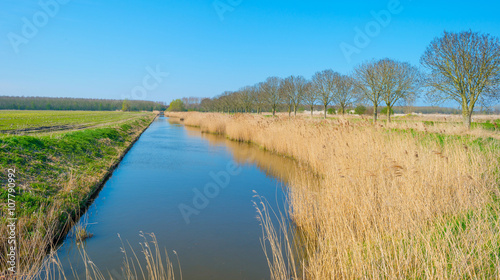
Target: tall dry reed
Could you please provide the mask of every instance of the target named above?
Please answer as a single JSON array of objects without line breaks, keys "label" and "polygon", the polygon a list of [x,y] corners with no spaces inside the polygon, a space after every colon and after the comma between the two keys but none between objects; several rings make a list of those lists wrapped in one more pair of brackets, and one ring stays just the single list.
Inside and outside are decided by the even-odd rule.
[{"label": "tall dry reed", "polygon": [[[308,165],[323,178],[318,188],[307,179],[296,176],[289,189],[289,214],[304,244],[300,264],[291,258],[295,255],[277,245],[283,241],[279,230],[263,223],[264,233],[272,253],[268,258],[273,279],[303,278],[308,279],[365,278],[439,278],[446,279],[469,278],[498,278],[500,274],[500,226],[498,217],[500,213],[498,183],[500,148],[496,141],[463,134],[431,132],[424,126],[420,129],[409,129],[413,124],[402,123],[389,125],[375,124],[367,121],[342,118],[335,120],[314,120],[306,118],[267,118],[255,115],[235,115],[184,113],[170,115],[183,118],[185,124],[201,127],[202,131],[223,134],[234,140],[252,142],[267,150],[289,156]],[[269,221],[270,217],[262,213],[261,218]]]},{"label": "tall dry reed", "polygon": [[140,244],[141,248],[140,254],[136,253],[130,244],[127,243],[128,247],[122,242],[123,263],[120,276],[110,274],[101,270],[91,259],[82,243],[77,247],[80,259],[84,266],[84,275],[83,279],[78,272],[74,270],[72,266],[64,268],[55,251],[52,252],[47,256],[36,266],[32,265],[33,271],[26,271],[21,274],[11,275],[5,278],[15,280],[19,279],[26,280],[66,280],[71,279],[102,280],[108,279],[125,280],[174,280],[176,270],[182,280],[182,272],[180,262],[176,252],[173,253],[177,256],[178,271],[174,266],[169,257],[167,251],[162,254],[155,235],[141,232],[140,236],[144,239]]}]

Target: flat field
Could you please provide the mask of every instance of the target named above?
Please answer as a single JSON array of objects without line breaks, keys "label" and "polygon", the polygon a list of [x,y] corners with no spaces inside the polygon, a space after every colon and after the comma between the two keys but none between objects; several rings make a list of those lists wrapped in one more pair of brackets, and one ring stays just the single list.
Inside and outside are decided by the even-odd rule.
[{"label": "flat field", "polygon": [[148,112],[132,112],[110,111],[30,111],[8,110],[0,110],[0,133],[17,134],[27,134],[58,131],[73,130],[110,125],[114,125],[132,120],[141,116],[150,115]]}]

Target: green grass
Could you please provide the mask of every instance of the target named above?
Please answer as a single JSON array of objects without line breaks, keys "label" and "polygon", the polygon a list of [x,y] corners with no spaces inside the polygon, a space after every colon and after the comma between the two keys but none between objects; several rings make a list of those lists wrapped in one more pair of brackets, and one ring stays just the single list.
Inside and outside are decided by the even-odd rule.
[{"label": "green grass", "polygon": [[[37,133],[26,135],[17,135],[3,134],[0,138],[0,182],[4,187],[7,183],[7,169],[16,168],[16,213],[18,220],[20,238],[26,238],[37,232],[43,232],[44,228],[36,228],[37,221],[42,217],[47,217],[49,212],[56,213],[55,218],[47,222],[56,228],[55,236],[63,231],[63,226],[69,218],[77,216],[83,208],[88,205],[89,200],[110,168],[116,163],[123,152],[138,135],[147,127],[154,117],[153,113],[89,112],[49,112],[1,111],[0,116],[9,116],[9,122],[13,128],[59,125],[63,123],[94,125],[92,128],[64,131],[53,134]],[[6,226],[0,229],[0,252],[5,252]],[[30,244],[28,240],[19,240],[24,247],[35,246],[43,247],[51,244]],[[5,202],[8,194],[5,188],[0,188],[0,199]],[[2,205],[0,222],[5,224],[7,217]]]},{"label": "green grass", "polygon": [[[500,120],[496,120],[492,122],[488,120],[489,121],[483,122],[473,122],[471,123],[471,127],[472,129],[477,128],[481,128],[486,130],[495,131],[499,131],[500,129]],[[463,122],[449,122],[429,121],[423,121],[424,124],[428,126],[433,126],[440,123],[455,124],[453,125],[459,126],[463,125]],[[415,121],[413,122],[417,122],[419,121]]]},{"label": "green grass", "polygon": [[498,131],[500,130],[500,120],[496,120],[492,122],[488,120],[484,123],[472,123],[471,126],[472,128],[476,128],[477,127],[485,129],[485,130]]},{"label": "green grass", "polygon": [[[6,177],[6,168],[16,168],[19,182],[26,186],[22,191],[18,187],[19,213],[26,214],[46,203],[52,202],[56,196],[61,196],[60,191],[64,184],[59,181],[67,179],[71,172],[80,177],[84,175],[92,177],[100,174],[118,157],[120,152],[131,139],[136,128],[146,126],[150,119],[137,115],[138,118],[116,127],[110,127],[80,130],[63,133],[56,136],[42,135],[32,136],[28,135],[16,136],[7,136],[0,139],[0,164],[2,168],[0,172],[3,185]],[[0,189],[0,197],[6,197],[6,189]]]},{"label": "green grass", "polygon": [[500,150],[500,140],[495,138],[489,137],[479,137],[467,135],[462,135],[446,134],[435,132],[429,132],[421,131],[411,128],[406,129],[398,128],[392,128],[386,130],[390,138],[390,133],[405,134],[411,134],[413,137],[418,139],[422,144],[427,145],[431,145],[436,142],[443,149],[451,143],[458,143],[464,145],[464,149],[467,146],[478,147],[480,152],[487,152],[491,150]]},{"label": "green grass", "polygon": [[134,119],[138,117],[150,114],[142,112],[98,111],[26,111],[4,110],[0,110],[0,133],[24,133],[29,132],[34,133],[50,131],[56,131],[87,128],[119,123]]}]

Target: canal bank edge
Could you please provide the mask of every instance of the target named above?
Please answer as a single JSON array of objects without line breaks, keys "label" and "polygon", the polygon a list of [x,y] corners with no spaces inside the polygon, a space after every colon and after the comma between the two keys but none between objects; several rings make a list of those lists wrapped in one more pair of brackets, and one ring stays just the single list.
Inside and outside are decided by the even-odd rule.
[{"label": "canal bank edge", "polygon": [[70,215],[67,222],[64,224],[60,233],[56,233],[51,243],[57,246],[63,241],[71,229],[86,212],[91,205],[98,196],[107,181],[111,176],[116,168],[128,152],[139,139],[142,135],[151,125],[159,116],[158,114],[153,118],[151,120],[131,141],[127,146],[120,154],[113,164],[110,166],[106,172],[101,178],[92,188],[92,190],[83,201],[83,203],[78,211],[73,211]]}]

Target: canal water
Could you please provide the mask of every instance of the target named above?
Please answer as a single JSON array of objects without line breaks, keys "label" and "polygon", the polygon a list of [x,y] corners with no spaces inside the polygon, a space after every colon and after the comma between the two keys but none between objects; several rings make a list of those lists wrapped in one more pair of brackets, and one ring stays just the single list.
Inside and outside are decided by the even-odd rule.
[{"label": "canal water", "polygon": [[[83,243],[88,258],[97,266],[106,278],[122,279],[123,249],[130,249],[129,243],[139,259],[143,259],[140,242],[145,242],[140,233],[154,233],[162,253],[168,252],[176,274],[176,279],[180,279],[178,261],[181,267],[183,279],[269,279],[269,268],[261,245],[262,231],[253,202],[257,202],[256,193],[266,198],[272,208],[283,208],[285,199],[284,190],[288,174],[297,166],[291,160],[265,152],[251,145],[232,142],[218,136],[202,134],[197,129],[185,127],[161,116],[155,120],[130,150],[108,180],[94,202],[80,222],[87,225],[87,231],[94,235]],[[57,252],[69,280],[75,274],[85,280],[85,265],[74,238],[70,233]],[[134,257],[129,251],[129,257]]]}]

